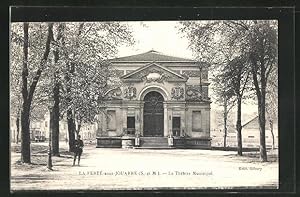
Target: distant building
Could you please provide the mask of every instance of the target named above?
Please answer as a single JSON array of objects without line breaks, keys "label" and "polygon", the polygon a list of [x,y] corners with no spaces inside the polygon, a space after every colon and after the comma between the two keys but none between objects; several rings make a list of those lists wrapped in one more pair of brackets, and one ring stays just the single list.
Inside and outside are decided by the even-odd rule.
[{"label": "distant building", "polygon": [[[30,123],[30,137],[31,141],[44,141],[49,139],[49,129],[50,131],[49,125],[50,117],[49,119],[49,114],[48,112],[38,120],[31,120]],[[88,141],[95,141],[96,136],[97,124],[95,123],[93,124],[82,124],[80,135],[81,135],[83,140]],[[60,141],[64,141],[68,140],[68,130],[67,121],[62,119],[59,123],[59,139]],[[17,134],[16,117],[12,116],[10,118],[10,140],[15,143],[17,138]],[[20,121],[19,136],[19,142],[21,142],[21,123]]]},{"label": "distant building", "polygon": [[[260,145],[260,134],[258,120],[258,116],[255,116],[255,117],[245,122],[242,126],[242,143],[243,147],[254,147],[258,148]],[[223,146],[224,142],[224,133],[223,129],[218,129],[220,130],[216,130],[212,131],[212,146]],[[228,130],[226,143],[228,147],[236,147],[237,145],[237,138],[236,131],[234,127],[229,127]],[[269,121],[266,120],[266,128],[265,132],[266,140],[266,147],[271,149],[272,145],[272,135],[270,127]],[[278,122],[277,120],[273,122],[273,126],[274,142],[275,147],[278,147]]]},{"label": "distant building", "polygon": [[[10,116],[10,140],[11,142],[15,142],[16,144],[17,140],[17,130],[16,119],[17,121],[16,117],[12,116]],[[18,138],[20,143],[21,135],[21,127],[19,127],[19,136]]]},{"label": "distant building", "polygon": [[[243,137],[243,143],[245,146],[252,147],[258,147],[259,145],[260,134],[258,120],[258,116],[255,117],[244,124],[243,127],[242,133]],[[265,128],[266,128],[265,132],[266,140],[266,146],[268,147],[272,147],[272,137],[270,125],[268,120],[266,118],[266,123]],[[278,147],[278,122],[277,120],[273,122],[273,131],[274,137],[275,147]]]}]

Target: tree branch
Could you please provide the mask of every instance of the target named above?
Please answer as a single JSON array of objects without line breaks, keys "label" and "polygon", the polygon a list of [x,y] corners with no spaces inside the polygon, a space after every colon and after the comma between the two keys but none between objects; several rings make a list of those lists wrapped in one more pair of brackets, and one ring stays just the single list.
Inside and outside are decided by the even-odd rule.
[{"label": "tree branch", "polygon": [[31,84],[29,89],[28,100],[31,101],[32,101],[33,95],[38,82],[42,72],[45,64],[46,64],[50,50],[51,41],[53,40],[53,23],[49,23],[48,26],[48,34],[46,42],[45,53],[44,51],[43,57],[40,63],[40,66],[37,71],[33,79],[32,84]]}]

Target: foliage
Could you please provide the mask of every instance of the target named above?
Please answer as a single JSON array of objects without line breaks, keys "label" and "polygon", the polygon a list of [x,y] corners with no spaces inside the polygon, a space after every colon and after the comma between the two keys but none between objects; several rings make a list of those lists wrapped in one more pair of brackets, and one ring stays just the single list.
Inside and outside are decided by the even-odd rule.
[{"label": "foliage", "polygon": [[[123,44],[132,44],[133,40],[129,29],[126,25],[116,22],[104,22],[102,23],[63,23],[63,39],[55,43],[59,50],[60,51],[58,63],[57,62],[60,83],[62,84],[61,91],[61,109],[62,113],[68,109],[72,109],[75,118],[80,122],[92,122],[96,114],[98,114],[100,109],[98,106],[98,102],[103,98],[106,91],[113,86],[120,85],[112,80],[116,73],[107,60],[115,56],[118,50],[118,47]],[[70,80],[66,82],[66,76],[68,73]],[[65,99],[67,98],[71,98],[70,102]],[[70,87],[70,91],[67,91],[67,87]],[[72,67],[70,71],[70,66]]]},{"label": "foliage", "polygon": [[[52,92],[54,84],[54,73],[57,73],[58,80],[62,85],[61,90],[61,114],[63,115],[67,108],[71,108],[78,113],[78,116],[84,117],[85,121],[91,121],[96,113],[98,98],[101,98],[108,89],[120,84],[116,83],[111,80],[116,75],[107,60],[113,57],[117,54],[119,46],[123,44],[133,44],[134,42],[128,26],[117,22],[94,23],[55,23],[53,29],[55,38],[57,37],[59,25],[64,27],[63,35],[61,40],[54,40],[51,44],[51,48],[52,52],[57,49],[60,51],[58,63],[53,62],[53,53],[49,53],[49,59],[38,84],[34,96],[33,109],[31,109],[33,117],[38,117],[47,111],[48,99]],[[11,45],[11,86],[11,106],[14,110],[20,100],[20,88],[22,53],[22,43],[23,39],[21,23],[13,23],[12,26],[11,36],[12,40]],[[46,38],[46,23],[30,23],[29,36],[29,54],[28,69],[30,70],[28,78],[30,84],[39,65],[39,61],[43,53],[43,44],[41,44]],[[76,70],[72,75],[72,86],[70,95],[66,95],[65,84],[65,76],[68,71],[66,65],[71,63],[74,64]],[[70,106],[66,106],[65,98],[69,96],[73,98]]]},{"label": "foliage", "polygon": [[[129,27],[125,24],[117,22],[103,22],[99,23],[29,23],[28,36],[24,37],[23,29],[24,23],[12,23],[11,28],[11,54],[10,93],[11,114],[15,116],[23,104],[22,133],[22,142],[26,137],[26,147],[21,148],[26,152],[26,161],[30,163],[30,155],[29,129],[30,119],[41,119],[46,112],[49,104],[49,99],[53,94],[54,86],[59,84],[61,97],[60,108],[61,118],[66,110],[72,110],[74,116],[78,121],[91,122],[100,109],[97,105],[107,90],[119,84],[114,81],[115,73],[111,67],[107,60],[113,57],[117,54],[119,46],[123,44],[129,45],[134,43]],[[21,79],[23,84],[22,89],[24,100],[21,96]],[[69,80],[65,80],[68,75]]]},{"label": "foliage", "polygon": [[[24,38],[23,31],[23,23],[12,23],[11,26],[10,66],[10,105],[11,115],[16,116],[18,111],[21,107],[22,101],[21,91],[22,73],[22,64],[24,56],[22,49],[23,45]],[[33,84],[32,83],[34,79],[37,75],[37,70],[43,66],[42,70],[47,68],[48,64],[42,65],[41,60],[43,56],[43,51],[44,51],[47,33],[47,23],[30,23],[29,28],[28,47],[29,45],[28,60],[28,70],[29,70],[27,79],[29,84]],[[33,98],[30,115],[33,120],[42,118],[46,109],[44,103],[39,93],[34,93]],[[37,92],[43,92],[37,84],[36,89]]]},{"label": "foliage", "polygon": [[[251,73],[253,84],[251,89],[255,90],[256,97],[258,101],[258,109],[260,129],[260,147],[261,157],[263,161],[267,161],[265,145],[265,100],[267,84],[271,73],[273,73],[277,65],[277,48],[278,44],[277,37],[277,21],[267,20],[233,20],[223,21],[184,21],[179,28],[180,32],[185,33],[190,42],[189,47],[194,53],[196,58],[209,62],[212,66],[212,70],[218,73],[213,77],[224,78],[226,83],[231,87],[237,86],[233,90],[236,96],[240,97],[244,90],[242,84],[244,78],[245,86],[249,73]],[[224,70],[213,69],[218,67],[226,69]],[[229,74],[226,78],[225,74]],[[276,76],[273,80],[277,80]]]}]

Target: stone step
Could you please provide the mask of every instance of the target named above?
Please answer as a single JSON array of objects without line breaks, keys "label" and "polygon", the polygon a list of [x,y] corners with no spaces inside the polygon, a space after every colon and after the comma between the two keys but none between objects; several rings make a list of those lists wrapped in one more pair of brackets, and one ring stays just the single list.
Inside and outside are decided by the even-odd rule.
[{"label": "stone step", "polygon": [[147,140],[141,139],[141,141],[152,142],[167,142],[169,140],[165,139],[167,140]]},{"label": "stone step", "polygon": [[148,148],[148,146],[144,147],[145,146],[141,146],[139,147],[134,147],[134,149],[175,149],[175,147],[164,146],[162,147],[155,147],[157,146],[153,147],[149,146]]},{"label": "stone step", "polygon": [[140,142],[147,143],[161,144],[167,143],[166,144],[168,143],[167,139],[166,141],[145,141],[147,140],[143,141],[145,140],[140,140]]},{"label": "stone step", "polygon": [[139,145],[144,146],[156,146],[160,147],[164,146],[168,146],[168,143],[142,143]]},{"label": "stone step", "polygon": [[141,149],[142,148],[169,148],[168,143],[168,138],[164,137],[142,137],[140,140]]},{"label": "stone step", "polygon": [[149,138],[151,139],[145,138],[139,138],[144,141],[148,141],[151,142],[149,141],[153,142],[151,141],[158,142],[168,141],[168,139],[166,138],[155,138],[157,139],[153,138]]}]

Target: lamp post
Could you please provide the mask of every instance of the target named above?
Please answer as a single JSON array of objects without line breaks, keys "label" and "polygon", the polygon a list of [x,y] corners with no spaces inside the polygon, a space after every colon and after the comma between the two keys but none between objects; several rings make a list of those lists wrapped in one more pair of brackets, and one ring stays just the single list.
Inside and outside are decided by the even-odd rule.
[{"label": "lamp post", "polygon": [[52,149],[51,145],[52,137],[52,130],[51,121],[52,111],[54,103],[54,99],[51,97],[50,96],[48,108],[49,110],[49,125],[48,123],[49,127],[49,140],[48,157],[47,168],[50,170],[52,170]]}]

